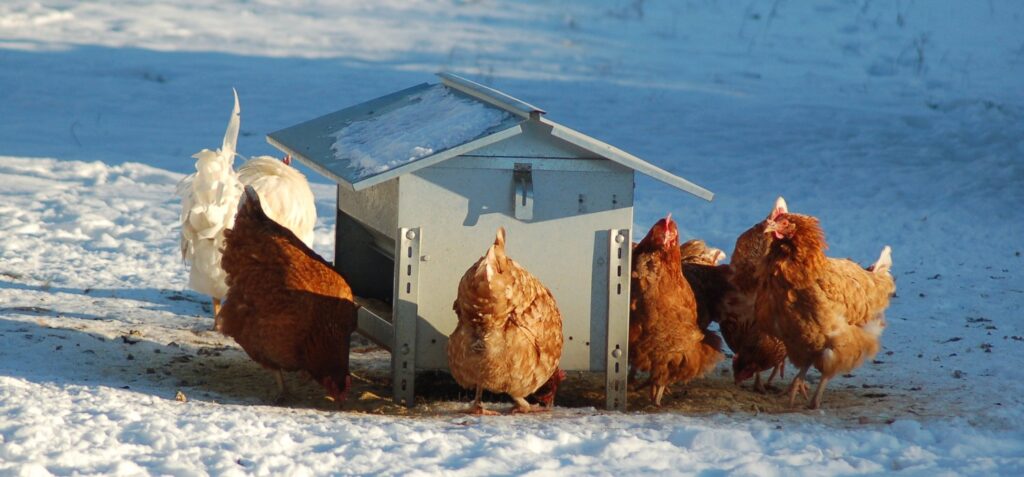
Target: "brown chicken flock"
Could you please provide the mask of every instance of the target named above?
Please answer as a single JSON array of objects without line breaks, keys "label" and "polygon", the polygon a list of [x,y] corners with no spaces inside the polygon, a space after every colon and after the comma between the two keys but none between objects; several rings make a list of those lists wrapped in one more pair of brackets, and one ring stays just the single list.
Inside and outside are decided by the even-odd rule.
[{"label": "brown chicken flock", "polygon": [[[737,385],[753,376],[755,391],[764,393],[774,377],[783,375],[787,357],[799,370],[788,389],[790,404],[794,404],[798,393],[808,399],[808,408],[819,409],[826,384],[837,374],[848,373],[878,352],[880,335],[885,325],[884,312],[896,288],[891,272],[891,249],[886,245],[877,261],[865,270],[851,260],[827,258],[824,234],[816,218],[789,212],[785,201],[780,197],[768,217],[745,231],[737,238],[731,264],[717,265],[720,251],[707,247],[701,240],[683,244],[683,274],[696,295],[700,328],[706,330],[711,321],[718,322],[720,331],[733,354],[732,368]],[[822,375],[813,398],[808,396],[806,374],[813,365]],[[761,379],[761,372],[773,370],[765,383]]]},{"label": "brown chicken flock", "polygon": [[[801,394],[812,408],[820,407],[826,384],[837,374],[848,373],[878,352],[888,301],[895,291],[889,246],[884,248],[879,259],[866,269],[849,260],[827,257],[824,233],[817,218],[791,213],[781,197],[767,217],[738,236],[730,264],[720,264],[726,254],[696,239],[680,245],[678,227],[670,216],[659,220],[633,249],[628,347],[630,386],[649,389],[651,403],[658,407],[673,384],[690,382],[711,372],[723,358],[722,339],[709,327],[715,322],[732,354],[732,369],[736,385],[754,377],[753,391],[766,393],[776,375],[782,377],[787,359],[799,370],[787,390],[791,406]],[[330,399],[341,405],[350,389],[349,342],[356,325],[358,305],[346,280],[299,238],[264,214],[257,191],[247,186],[233,229],[227,231],[223,262],[229,289],[219,316],[224,334],[232,337],[253,360],[276,374],[279,400],[286,396],[282,371],[303,371],[322,386]],[[562,317],[551,291],[505,252],[506,231],[501,228],[485,254],[464,272],[453,308],[458,322],[447,343],[449,370],[458,384],[476,394],[469,413],[494,414],[481,403],[483,390],[512,397],[514,414],[550,409],[563,373],[558,367],[563,348]],[[811,366],[822,374],[812,397],[806,380]],[[530,395],[544,406],[530,405]],[[762,372],[772,371],[764,382]]]}]

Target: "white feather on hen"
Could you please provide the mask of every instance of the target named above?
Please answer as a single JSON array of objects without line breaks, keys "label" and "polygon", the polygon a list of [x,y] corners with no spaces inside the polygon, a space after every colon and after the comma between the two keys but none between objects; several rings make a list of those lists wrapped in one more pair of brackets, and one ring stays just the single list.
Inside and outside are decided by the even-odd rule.
[{"label": "white feather on hen", "polygon": [[232,228],[244,185],[252,185],[260,195],[265,213],[276,222],[291,230],[310,247],[313,243],[316,214],[314,196],[304,175],[290,166],[271,156],[259,156],[245,163],[236,174],[233,167],[240,124],[240,108],[237,94],[234,90],[234,105],[221,148],[214,151],[204,149],[196,154],[196,172],[183,179],[178,185],[177,191],[182,200],[181,227],[181,251],[183,259],[191,265],[188,287],[219,300],[227,294],[226,275],[221,266],[221,255],[225,243],[224,230]]}]

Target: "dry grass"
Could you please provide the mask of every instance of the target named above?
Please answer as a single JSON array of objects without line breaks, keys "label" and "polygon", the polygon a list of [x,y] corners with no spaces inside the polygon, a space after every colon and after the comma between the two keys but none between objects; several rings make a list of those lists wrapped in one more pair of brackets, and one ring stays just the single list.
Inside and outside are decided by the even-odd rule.
[{"label": "dry grass", "polygon": [[[830,383],[823,405],[825,412],[804,410],[801,399],[793,408],[782,393],[793,371],[790,367],[786,380],[774,383],[778,388],[775,393],[761,394],[751,391],[750,382],[736,387],[726,366],[722,365],[711,375],[684,385],[678,384],[672,387],[661,408],[652,406],[646,390],[630,390],[628,398],[630,412],[657,413],[676,413],[689,415],[782,416],[810,416],[842,425],[879,424],[902,418],[949,415],[949,409],[930,409],[921,403],[919,392],[859,383],[856,378],[839,378]],[[387,415],[418,416],[439,416],[457,414],[467,406],[472,397],[469,391],[461,389],[447,373],[425,372],[418,375],[416,385],[416,406],[412,409],[392,404],[389,375],[390,355],[384,350],[370,344],[354,345],[351,357],[353,385],[348,401],[341,406],[342,411]],[[198,399],[237,404],[269,404],[276,391],[273,375],[253,362],[237,347],[200,347],[194,356],[185,355],[174,360],[164,370],[178,380]],[[564,408],[604,409],[604,375],[596,373],[570,372],[559,390],[555,405]],[[289,397],[283,406],[337,411],[337,406],[324,398],[321,388],[303,375],[293,373],[285,377],[289,387]],[[511,401],[505,396],[484,394],[489,408],[506,412],[511,406]]]}]

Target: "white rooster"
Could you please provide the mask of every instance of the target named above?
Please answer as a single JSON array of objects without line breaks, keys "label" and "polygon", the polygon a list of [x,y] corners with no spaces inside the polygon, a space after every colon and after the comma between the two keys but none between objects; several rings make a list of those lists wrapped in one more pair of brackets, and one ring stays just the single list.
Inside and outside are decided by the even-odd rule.
[{"label": "white rooster", "polygon": [[290,166],[290,158],[286,157],[284,161],[268,156],[255,157],[244,164],[236,174],[233,167],[240,124],[240,108],[236,91],[233,109],[221,148],[215,151],[204,149],[195,155],[197,172],[185,178],[179,183],[177,191],[182,200],[181,227],[181,250],[183,259],[190,265],[189,287],[212,298],[215,321],[214,329],[219,329],[217,317],[221,301],[227,294],[226,275],[221,266],[222,251],[225,243],[224,230],[232,228],[244,185],[252,185],[260,195],[264,212],[275,221],[293,231],[303,242],[312,247],[316,214],[314,197],[305,176]]}]

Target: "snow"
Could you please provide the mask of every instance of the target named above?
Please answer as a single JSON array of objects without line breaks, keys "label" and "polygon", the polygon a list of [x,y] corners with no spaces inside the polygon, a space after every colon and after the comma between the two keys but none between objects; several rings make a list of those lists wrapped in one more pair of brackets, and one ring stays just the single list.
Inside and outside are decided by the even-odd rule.
[{"label": "snow", "polygon": [[[802,2],[453,1],[305,2],[294,0],[188,0],[171,3],[14,1],[0,3],[0,278],[0,475],[505,474],[692,474],[821,475],[825,474],[1024,475],[1024,257],[1024,167],[1024,38],[1020,34],[1024,5],[1011,1],[856,2],[825,0]],[[716,192],[711,205],[638,175],[635,222],[640,231],[669,211],[678,218],[684,238],[699,237],[729,253],[737,234],[766,214],[778,194],[787,197],[791,210],[820,216],[834,255],[872,263],[884,245],[892,245],[897,288],[876,360],[831,383],[821,412],[744,409],[749,391],[736,390],[737,402],[702,412],[654,411],[637,399],[627,414],[563,405],[550,415],[473,418],[454,413],[464,404],[444,399],[413,415],[328,410],[300,377],[288,377],[305,397],[285,408],[266,405],[274,381],[227,339],[211,332],[207,298],[188,290],[178,247],[176,182],[195,165],[191,154],[221,142],[225,98],[232,85],[248,99],[238,150],[248,156],[278,153],[264,143],[265,133],[426,81],[443,68],[547,108],[552,119],[624,149]],[[335,187],[308,171],[318,201],[317,250],[330,258]],[[727,376],[715,376],[678,389],[669,402],[697,401],[706,389],[732,389]],[[386,353],[353,354],[353,370],[366,375],[386,364]]]},{"label": "snow", "polygon": [[355,170],[356,178],[364,178],[434,154],[471,141],[483,135],[510,117],[509,113],[464,96],[459,95],[443,85],[435,85],[405,100],[406,104],[368,119],[352,122],[331,135],[336,140],[331,147],[335,155],[335,160],[348,162],[348,167]]}]

